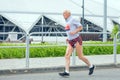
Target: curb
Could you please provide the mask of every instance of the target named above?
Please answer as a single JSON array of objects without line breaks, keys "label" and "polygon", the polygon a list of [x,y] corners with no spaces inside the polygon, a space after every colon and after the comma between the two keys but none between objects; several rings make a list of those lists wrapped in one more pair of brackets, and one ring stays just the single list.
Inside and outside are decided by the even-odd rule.
[{"label": "curb", "polygon": [[[0,70],[0,75],[11,75],[14,74],[12,75],[17,74],[24,74],[37,73],[44,73],[57,72],[64,71],[64,67],[62,66],[58,67],[53,67],[39,68],[31,68],[17,69],[12,69],[4,70]],[[96,65],[96,69],[102,69],[115,68],[120,68],[120,64],[107,64],[105,65]],[[84,70],[88,70],[88,67],[86,66],[71,66],[70,69],[72,71]]]}]

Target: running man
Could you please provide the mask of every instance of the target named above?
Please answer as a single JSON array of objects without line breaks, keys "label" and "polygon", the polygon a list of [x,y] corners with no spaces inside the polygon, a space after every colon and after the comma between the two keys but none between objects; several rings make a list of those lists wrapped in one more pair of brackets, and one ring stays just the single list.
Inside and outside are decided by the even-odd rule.
[{"label": "running man", "polygon": [[89,62],[89,61],[84,55],[82,49],[82,39],[78,32],[80,32],[82,30],[82,26],[79,21],[78,21],[71,16],[71,12],[69,10],[65,10],[63,13],[63,16],[66,21],[66,25],[65,28],[67,35],[67,39],[65,40],[69,43],[68,44],[65,55],[65,71],[61,73],[58,74],[61,76],[70,76],[69,70],[70,64],[70,57],[74,48],[76,48],[76,51],[79,59],[80,59],[88,65],[89,69],[89,73],[87,74],[92,75],[93,74],[95,66]]}]

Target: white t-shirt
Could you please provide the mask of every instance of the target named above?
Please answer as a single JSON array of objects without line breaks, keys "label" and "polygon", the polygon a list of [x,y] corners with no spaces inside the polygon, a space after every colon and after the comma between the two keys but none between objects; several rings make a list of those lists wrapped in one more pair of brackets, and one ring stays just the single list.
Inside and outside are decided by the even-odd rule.
[{"label": "white t-shirt", "polygon": [[77,38],[79,35],[79,33],[77,33],[73,35],[70,34],[70,32],[75,31],[78,27],[82,27],[82,26],[79,21],[75,19],[71,16],[66,20],[66,24],[65,29],[67,34],[68,40],[71,40]]}]

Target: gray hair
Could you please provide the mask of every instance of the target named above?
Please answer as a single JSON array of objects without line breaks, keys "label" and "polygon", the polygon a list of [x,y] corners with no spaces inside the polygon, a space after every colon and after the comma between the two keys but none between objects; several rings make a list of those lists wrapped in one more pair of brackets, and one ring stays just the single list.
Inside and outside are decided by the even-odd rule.
[{"label": "gray hair", "polygon": [[65,13],[71,15],[71,14],[70,10],[64,10],[63,15]]}]

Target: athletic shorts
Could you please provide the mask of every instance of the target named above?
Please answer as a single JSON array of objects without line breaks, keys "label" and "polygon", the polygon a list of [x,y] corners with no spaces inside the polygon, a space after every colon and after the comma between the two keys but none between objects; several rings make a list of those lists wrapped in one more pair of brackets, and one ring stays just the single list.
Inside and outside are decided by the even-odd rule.
[{"label": "athletic shorts", "polygon": [[81,36],[78,37],[72,40],[68,40],[69,44],[74,48],[76,44],[77,41],[81,46],[82,44],[82,40]]}]

